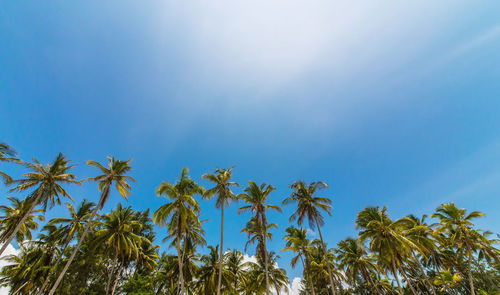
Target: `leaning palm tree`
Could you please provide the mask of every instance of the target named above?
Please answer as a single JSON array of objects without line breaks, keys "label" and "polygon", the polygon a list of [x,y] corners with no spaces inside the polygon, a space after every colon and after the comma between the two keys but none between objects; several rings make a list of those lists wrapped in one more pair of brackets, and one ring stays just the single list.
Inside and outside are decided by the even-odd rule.
[{"label": "leaning palm tree", "polygon": [[[0,218],[0,244],[10,236],[20,221],[27,213],[32,204],[27,200],[20,200],[14,197],[8,197],[7,199],[11,202],[11,206],[0,205],[0,210],[3,214]],[[44,221],[44,216],[40,214],[44,210],[33,210],[25,220],[16,235],[16,243],[21,244],[25,239],[32,240],[32,235],[31,231],[38,229],[38,224],[36,220],[40,221]]]},{"label": "leaning palm tree", "polygon": [[183,263],[184,251],[181,250],[181,240],[185,238],[190,226],[193,222],[201,227],[201,223],[197,217],[200,211],[198,202],[193,198],[197,194],[203,195],[205,190],[189,177],[189,168],[182,168],[181,175],[176,184],[172,184],[166,181],[161,183],[157,190],[157,196],[164,196],[170,200],[170,202],[159,207],[153,214],[153,222],[161,226],[167,226],[169,235],[175,236],[176,247],[178,256],[179,282],[181,294],[185,295],[185,284],[183,274]]},{"label": "leaning palm tree", "polygon": [[[94,203],[83,200],[76,211],[71,203],[66,203],[66,205],[70,214],[70,218],[56,218],[50,220],[48,226],[60,226],[57,230],[57,235],[61,237],[61,245],[62,247],[59,256],[62,256],[66,248],[76,235],[81,235],[89,218],[90,218],[95,207]],[[44,282],[37,295],[41,295],[45,290],[52,276],[47,275]],[[55,257],[51,257],[52,260]]]},{"label": "leaning palm tree", "polygon": [[34,163],[22,162],[30,171],[24,174],[22,179],[13,181],[16,186],[11,191],[23,192],[36,187],[27,198],[30,205],[24,216],[19,221],[14,229],[4,242],[3,246],[0,250],[0,257],[24,224],[26,220],[32,213],[36,206],[42,204],[45,211],[48,206],[52,207],[55,203],[60,204],[60,197],[67,197],[71,199],[70,195],[62,186],[62,184],[79,184],[74,175],[68,172],[73,167],[61,152],[56,158],[52,164],[42,165],[37,159],[33,159]]},{"label": "leaning palm tree", "polygon": [[281,208],[275,205],[265,204],[268,198],[270,193],[275,190],[274,186],[263,184],[259,186],[253,181],[249,181],[249,185],[239,197],[249,204],[238,209],[239,214],[244,211],[251,211],[254,215],[255,221],[262,229],[262,236],[261,240],[262,242],[265,268],[266,286],[266,294],[269,294],[269,286],[268,257],[266,241],[267,239],[267,227],[268,225],[266,212],[269,208],[277,211],[282,212]]},{"label": "leaning palm tree", "polygon": [[402,231],[405,227],[405,220],[392,221],[388,216],[386,207],[383,207],[380,211],[379,207],[368,207],[358,213],[356,221],[356,226],[361,229],[359,236],[361,242],[369,241],[369,249],[374,253],[376,253],[380,264],[392,272],[397,283],[400,295],[404,293],[400,283],[398,272],[403,276],[414,295],[418,294],[409,279],[403,266],[408,257],[412,249],[418,248],[415,244],[405,237]]},{"label": "leaning palm tree", "polygon": [[354,282],[361,276],[365,281],[371,285],[375,293],[382,294],[375,284],[372,278],[372,274],[378,272],[378,269],[375,263],[375,259],[373,257],[369,256],[363,244],[358,240],[351,238],[347,238],[347,239],[340,241],[336,250],[337,258],[339,262],[339,266],[343,268],[347,278],[351,281]]},{"label": "leaning palm tree", "polygon": [[227,169],[219,169],[217,168],[214,174],[209,173],[202,175],[201,179],[205,179],[215,184],[215,186],[205,192],[204,197],[208,199],[212,198],[217,193],[216,208],[221,210],[221,227],[220,248],[219,259],[220,259],[218,275],[217,295],[221,295],[220,294],[222,279],[222,275],[223,271],[222,268],[224,231],[224,207],[229,207],[229,202],[237,200],[239,198],[232,192],[231,187],[234,186],[238,186],[238,183],[231,181],[233,167]]},{"label": "leaning palm tree", "polygon": [[310,285],[310,289],[313,295],[315,295],[315,290],[314,283],[310,275],[311,274],[310,261],[310,253],[309,255],[310,242],[307,236],[307,230],[303,228],[296,228],[292,226],[286,229],[285,232],[287,233],[284,238],[287,241],[286,246],[282,251],[291,251],[298,254],[292,258],[291,263],[292,268],[295,268],[299,258],[302,262],[304,273],[307,274],[307,281]]},{"label": "leaning palm tree", "polygon": [[[17,155],[14,149],[8,145],[0,142],[0,162],[9,162],[14,161],[18,162],[19,161],[16,157]],[[0,172],[0,177],[4,182],[6,184],[10,184],[12,181],[12,177],[5,173],[1,171]]]},{"label": "leaning palm tree", "polygon": [[131,177],[125,174],[131,171],[130,163],[132,159],[126,161],[122,160],[117,160],[113,157],[108,157],[108,167],[105,166],[95,161],[87,161],[87,165],[97,168],[102,174],[88,179],[99,183],[98,187],[101,192],[100,200],[90,216],[77,244],[49,293],[49,295],[53,295],[73,260],[93,222],[93,221],[99,210],[103,208],[104,205],[109,198],[112,186],[114,184],[119,194],[126,199],[127,199],[130,194],[130,186],[127,181],[136,181]]},{"label": "leaning palm tree", "polygon": [[440,226],[436,230],[447,234],[454,247],[456,247],[457,251],[463,253],[468,257],[467,268],[470,290],[471,294],[475,295],[475,290],[471,266],[474,261],[474,257],[473,256],[478,247],[478,240],[483,240],[481,235],[473,228],[472,220],[484,216],[484,214],[478,211],[474,211],[468,214],[466,209],[458,208],[452,203],[442,205],[436,209],[436,213],[431,216],[434,218],[438,218]]},{"label": "leaning palm tree", "polygon": [[[324,223],[324,219],[320,211],[321,210],[325,211],[328,215],[331,215],[331,200],[327,198],[315,196],[317,192],[328,187],[326,183],[320,181],[318,182],[313,182],[308,185],[304,181],[298,180],[290,186],[293,190],[292,195],[283,201],[283,205],[297,202],[297,208],[290,218],[290,223],[296,220],[300,227],[307,218],[311,230],[316,225],[325,255],[327,252],[327,248],[322,236],[321,227]],[[332,270],[328,262],[327,266],[331,290],[334,295],[336,294]]]}]

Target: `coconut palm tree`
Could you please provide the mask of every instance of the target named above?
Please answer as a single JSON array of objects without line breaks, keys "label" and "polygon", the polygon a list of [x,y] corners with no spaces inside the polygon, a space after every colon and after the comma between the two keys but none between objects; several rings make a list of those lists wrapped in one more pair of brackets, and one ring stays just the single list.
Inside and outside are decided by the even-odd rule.
[{"label": "coconut palm tree", "polygon": [[303,268],[305,273],[307,277],[307,281],[310,285],[310,289],[313,295],[315,295],[315,290],[314,283],[310,275],[311,274],[310,261],[310,253],[309,255],[310,242],[307,236],[307,230],[303,228],[296,228],[292,226],[286,229],[285,231],[287,234],[283,237],[287,241],[286,246],[282,251],[291,251],[298,254],[292,258],[291,263],[292,268],[295,268],[299,258],[302,262]]},{"label": "coconut palm tree", "polygon": [[226,253],[227,259],[226,257],[226,261],[227,269],[232,273],[233,279],[233,291],[235,294],[239,294],[238,286],[240,286],[243,279],[246,274],[245,264],[244,260],[244,256],[242,252],[236,249],[234,249]]},{"label": "coconut palm tree", "polygon": [[457,251],[464,253],[468,257],[467,268],[470,291],[472,295],[475,295],[475,291],[472,272],[472,265],[474,262],[474,253],[478,248],[478,240],[483,240],[481,235],[473,228],[472,220],[484,216],[484,214],[478,211],[474,211],[468,214],[466,209],[457,208],[454,203],[442,204],[431,217],[439,219],[439,226],[436,230],[447,234],[449,239],[453,244]]},{"label": "coconut palm tree", "polygon": [[[20,200],[14,197],[7,197],[11,204],[11,206],[0,205],[0,210],[3,214],[0,218],[0,244],[2,244],[12,233],[19,223],[28,212],[31,206],[31,204],[28,199],[24,200]],[[25,239],[30,240],[32,239],[32,235],[31,231],[38,228],[37,220],[42,221],[44,220],[44,216],[40,214],[44,210],[33,210],[26,218],[15,236],[17,244],[21,244]]]},{"label": "coconut palm tree", "polygon": [[205,179],[215,184],[213,188],[209,189],[205,192],[204,197],[208,199],[212,198],[215,195],[217,195],[216,204],[216,208],[221,210],[221,223],[220,252],[219,257],[220,261],[219,266],[218,276],[217,295],[220,295],[221,286],[223,270],[222,269],[223,250],[224,230],[224,207],[229,207],[230,201],[236,201],[238,198],[231,189],[232,186],[238,186],[238,183],[231,181],[233,167],[227,169],[216,169],[214,174],[210,173],[202,175],[201,179]]},{"label": "coconut palm tree", "polygon": [[359,240],[351,238],[344,239],[338,243],[338,247],[335,251],[339,262],[339,266],[342,267],[347,277],[351,282],[355,282],[360,276],[368,283],[371,285],[375,293],[382,294],[376,285],[372,278],[372,274],[378,273],[378,269],[375,263],[375,259],[373,257],[369,256],[363,244],[359,242]]},{"label": "coconut palm tree", "polygon": [[405,220],[392,221],[388,216],[386,207],[383,207],[380,211],[379,207],[368,207],[358,213],[356,221],[356,226],[361,229],[359,236],[361,242],[369,241],[369,247],[372,252],[376,253],[380,264],[392,272],[396,280],[400,294],[404,294],[399,280],[398,271],[405,279],[413,294],[417,294],[410,281],[403,267],[404,262],[408,257],[412,248],[417,248],[417,246],[404,236],[402,232],[405,226]]},{"label": "coconut palm tree", "polygon": [[329,294],[331,291],[329,274],[328,269],[330,269],[332,274],[334,284],[338,286],[345,280],[342,272],[336,264],[335,262],[336,258],[333,252],[333,249],[324,249],[321,240],[317,239],[311,241],[311,245],[309,248],[309,252],[311,259],[311,276],[315,283],[315,287],[319,294]]},{"label": "coconut palm tree", "polygon": [[220,263],[224,264],[222,271],[222,282],[223,280],[222,288],[224,295],[233,290],[231,282],[236,279],[233,274],[226,266],[227,256],[225,255],[221,260],[219,257],[219,246],[217,245],[216,247],[208,246],[209,252],[207,255],[203,255],[201,259],[201,265],[198,272],[196,286],[197,294],[210,295],[215,294],[219,288],[218,283],[218,278],[220,277],[218,273],[220,269],[219,266]]},{"label": "coconut palm tree", "polygon": [[265,204],[268,198],[270,193],[276,189],[272,186],[264,183],[259,186],[254,181],[249,181],[249,186],[245,189],[243,194],[239,195],[248,205],[239,208],[238,214],[245,211],[249,211],[254,214],[256,224],[262,229],[261,241],[262,241],[264,259],[266,282],[266,294],[269,294],[269,274],[267,270],[268,266],[268,257],[266,241],[267,239],[267,224],[268,226],[266,211],[270,209],[282,212],[281,208],[275,205]]},{"label": "coconut palm tree", "polygon": [[[102,243],[105,247],[113,256],[113,263],[110,271],[106,288],[106,294],[109,294],[110,290],[112,295],[114,294],[116,287],[116,283],[111,291],[111,283],[118,280],[122,272],[128,261],[134,260],[139,258],[141,245],[145,243],[151,244],[149,240],[142,236],[138,235],[142,227],[142,223],[138,221],[136,212],[130,207],[125,208],[119,203],[116,209],[107,214],[102,216],[102,228],[95,233],[96,243]],[[113,280],[114,276],[117,279]]]},{"label": "coconut palm tree", "polygon": [[[20,161],[16,158],[17,154],[13,148],[6,144],[0,142],[0,162],[18,162]],[[0,177],[6,185],[11,183],[12,181],[12,177],[5,173],[1,171],[0,172]]]},{"label": "coconut palm tree", "polygon": [[[289,281],[286,275],[286,271],[282,268],[277,267],[277,260],[279,257],[273,252],[269,252],[268,257],[268,264],[266,267],[264,260],[261,256],[256,256],[256,262],[247,262],[246,265],[248,269],[248,278],[246,281],[246,287],[250,294],[256,294],[260,295],[268,292],[268,289],[265,283],[266,278],[264,274],[267,268],[268,278],[272,287],[276,290],[276,294],[280,294],[283,289],[287,289]],[[243,292],[247,294],[248,292]]]},{"label": "coconut palm tree", "polygon": [[[315,196],[317,192],[328,187],[326,183],[320,181],[311,183],[308,185],[303,181],[300,180],[290,185],[293,191],[291,196],[287,198],[283,201],[283,205],[287,205],[293,203],[297,203],[297,208],[290,218],[290,223],[296,220],[300,227],[307,218],[310,228],[314,230],[314,225],[316,225],[325,254],[327,253],[327,248],[324,242],[320,226],[324,225],[324,219],[320,211],[324,211],[329,215],[331,215],[331,200],[327,198]],[[328,274],[332,292],[333,295],[336,294],[332,271],[329,264],[327,263]]]},{"label": "coconut palm tree", "polygon": [[49,295],[53,295],[73,260],[93,222],[93,221],[99,210],[101,210],[108,199],[110,195],[111,189],[114,184],[118,192],[123,198],[127,199],[130,194],[130,185],[127,181],[136,181],[131,177],[125,174],[131,171],[130,163],[132,159],[126,161],[122,160],[117,160],[113,157],[108,157],[108,163],[107,167],[93,160],[87,161],[87,165],[97,168],[102,174],[88,179],[89,180],[97,182],[99,190],[101,193],[100,200],[90,216],[86,225],[76,246],[73,250],[69,258],[49,293]]},{"label": "coconut palm tree", "polygon": [[30,171],[24,174],[22,179],[13,181],[16,186],[11,191],[23,192],[35,188],[26,199],[30,205],[26,211],[26,213],[19,221],[14,229],[4,242],[3,246],[0,250],[0,257],[14,238],[34,209],[37,205],[42,204],[45,211],[48,206],[52,207],[55,203],[60,204],[60,197],[67,197],[71,199],[71,195],[61,186],[64,184],[79,184],[74,175],[69,173],[72,166],[61,152],[56,158],[52,164],[42,165],[37,159],[33,159],[34,163],[22,162]]},{"label": "coconut palm tree", "polygon": [[168,226],[168,231],[169,235],[175,236],[176,247],[178,256],[182,258],[178,260],[179,280],[181,295],[185,295],[185,284],[183,276],[183,251],[181,249],[181,242],[186,236],[189,231],[189,226],[194,223],[202,227],[198,217],[200,211],[198,202],[193,197],[198,194],[202,195],[206,191],[190,178],[188,168],[182,168],[181,175],[176,184],[172,184],[168,182],[162,182],[157,191],[157,196],[165,196],[170,202],[159,207],[153,214],[153,221],[160,226]]}]

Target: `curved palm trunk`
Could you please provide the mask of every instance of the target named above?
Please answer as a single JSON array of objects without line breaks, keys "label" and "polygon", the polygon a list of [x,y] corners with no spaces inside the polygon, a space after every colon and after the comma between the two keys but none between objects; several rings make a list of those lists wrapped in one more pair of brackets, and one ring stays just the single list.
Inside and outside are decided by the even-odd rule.
[{"label": "curved palm trunk", "polygon": [[399,278],[397,273],[395,261],[396,260],[392,259],[392,271],[396,281],[398,287],[399,293],[400,295],[404,295],[403,290],[401,286]]},{"label": "curved palm trunk", "polygon": [[417,295],[417,292],[416,291],[409,280],[404,269],[400,266],[399,270],[401,274],[402,274],[406,281],[408,286],[410,287],[411,291],[414,295]]},{"label": "curved palm trunk", "polygon": [[333,279],[333,277],[332,272],[330,267],[327,253],[327,249],[323,239],[319,224],[319,223],[316,217],[315,218],[315,219],[318,231],[324,252],[324,256],[326,263],[329,276],[330,285],[331,285],[332,294],[335,295],[336,295],[335,286]]},{"label": "curved palm trunk", "polygon": [[[82,244],[85,237],[88,232],[97,213],[100,208],[98,204],[94,209],[88,221],[80,238],[69,259],[66,263],[63,269],[59,275],[57,279],[49,293],[49,295],[53,295],[55,292],[58,286],[62,280],[65,274],[73,260],[75,256]],[[101,201],[98,203],[101,204]]]},{"label": "curved palm trunk", "polygon": [[[310,286],[312,294],[313,295],[315,295],[315,289],[314,284],[311,273],[310,266],[309,258],[306,255],[305,260],[305,264],[304,266],[308,275]],[[308,253],[304,254],[307,255],[307,254]]]},{"label": "curved palm trunk", "polygon": [[182,258],[183,260],[183,255],[181,255],[180,242],[180,237],[178,237],[177,240],[176,245],[178,256],[178,261],[179,275],[180,293],[182,295],[186,294],[185,293],[184,287],[183,268],[183,263]]},{"label": "curved palm trunk", "polygon": [[472,253],[469,246],[467,246],[468,252],[468,273],[469,283],[470,287],[471,295],[475,295],[475,292],[473,280],[471,266],[472,258],[473,260]]},{"label": "curved palm trunk", "polygon": [[266,244],[267,238],[267,219],[265,215],[261,213],[262,224],[264,233],[263,237],[264,255],[265,269],[266,289],[266,294],[269,295],[269,274],[268,265],[268,261],[267,242]]},{"label": "curved palm trunk", "polygon": [[117,284],[118,286],[119,279],[124,268],[123,265],[121,265],[118,272],[115,280],[113,286],[111,293],[111,295],[114,295],[116,290]]},{"label": "curved palm trunk", "polygon": [[5,240],[0,251],[0,256],[3,256],[2,255],[6,249],[10,244],[15,237],[22,226],[28,217],[32,212],[36,206],[37,206],[39,201],[42,196],[42,191],[40,191],[35,199],[32,203],[28,211],[22,218],[8,238]]},{"label": "curved palm trunk", "polygon": [[111,288],[111,283],[113,279],[113,275],[115,271],[115,269],[118,263],[118,251],[117,251],[113,260],[113,264],[110,272],[108,276],[108,279],[105,290],[105,294],[107,295],[109,294],[110,286]]},{"label": "curved palm trunk", "polygon": [[223,240],[224,220],[224,204],[223,202],[221,209],[221,243],[220,250],[219,265],[218,284],[217,291],[217,295],[220,295],[221,285],[222,274],[223,254]]},{"label": "curved palm trunk", "polygon": [[427,284],[431,293],[434,295],[436,295],[433,284],[429,281],[424,269],[420,261],[413,251],[411,251],[412,257],[417,263],[417,264],[419,268],[422,273],[424,280]]}]

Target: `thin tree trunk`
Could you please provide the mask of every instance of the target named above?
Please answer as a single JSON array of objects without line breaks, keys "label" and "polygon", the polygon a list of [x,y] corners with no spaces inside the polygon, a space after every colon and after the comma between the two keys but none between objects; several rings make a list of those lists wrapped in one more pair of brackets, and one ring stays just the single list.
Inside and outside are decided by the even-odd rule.
[{"label": "thin tree trunk", "polygon": [[221,243],[220,248],[219,267],[218,282],[217,295],[220,295],[221,285],[222,274],[223,254],[223,241],[224,221],[224,201],[221,208]]},{"label": "thin tree trunk", "polygon": [[[46,275],[46,277],[42,286],[38,292],[37,291],[37,295],[41,295],[45,290],[49,282],[50,278],[50,269],[49,269]],[[52,264],[52,260],[54,255],[52,254],[49,260],[49,264],[47,265],[51,265]]]},{"label": "thin tree trunk", "polygon": [[372,277],[371,277],[369,272],[365,270],[364,268],[363,273],[365,276],[365,281],[366,279],[367,278],[372,287],[375,291],[376,293],[380,295],[382,294],[378,288],[373,281]]},{"label": "thin tree trunk", "polygon": [[123,266],[122,264],[120,267],[114,283],[113,286],[112,290],[111,295],[114,295],[122,272],[124,267]]},{"label": "thin tree trunk", "polygon": [[420,261],[413,251],[411,251],[411,254],[413,258],[417,263],[418,266],[424,277],[424,279],[430,289],[429,289],[433,295],[436,295],[433,284],[430,282]]},{"label": "thin tree trunk", "polygon": [[394,277],[395,277],[399,292],[400,295],[402,295],[404,294],[399,279],[396,269],[396,266],[394,258],[392,258],[392,270]]},{"label": "thin tree trunk", "polygon": [[32,203],[29,209],[16,226],[14,230],[10,235],[4,242],[1,249],[0,250],[0,258],[6,249],[10,244],[15,237],[22,226],[26,220],[31,214],[35,207],[37,206],[40,199],[42,195],[41,189],[39,193],[38,193],[36,198]]},{"label": "thin tree trunk", "polygon": [[471,251],[469,246],[467,246],[468,254],[468,273],[469,283],[470,287],[471,295],[475,295],[475,292],[473,280],[471,267],[471,263],[473,258],[472,255],[472,251]]},{"label": "thin tree trunk", "polygon": [[115,271],[115,269],[118,263],[118,251],[117,251],[113,260],[113,264],[110,272],[108,276],[108,279],[105,290],[105,294],[108,295],[111,285],[112,280],[113,282],[113,275]]},{"label": "thin tree trunk", "polygon": [[[305,266],[307,274],[308,274],[312,295],[315,295],[315,292],[314,285],[311,273],[309,260],[307,256],[306,255],[305,260]],[[305,254],[307,255],[307,253]]]},{"label": "thin tree trunk", "polygon": [[180,246],[180,237],[181,236],[177,237],[177,241],[176,246],[178,254],[178,259],[179,275],[180,293],[181,295],[185,295],[184,285],[183,270],[183,264]]},{"label": "thin tree trunk", "polygon": [[[57,279],[49,293],[49,295],[53,295],[55,292],[58,286],[62,280],[65,274],[73,260],[81,245],[82,244],[85,237],[97,213],[100,208],[98,204],[94,209],[90,218],[89,219],[81,236],[69,259],[66,263],[63,269],[59,275]],[[101,202],[100,200],[99,205]]]},{"label": "thin tree trunk", "polygon": [[417,295],[416,291],[409,280],[406,274],[406,273],[402,267],[400,266],[399,270],[401,274],[402,274],[406,281],[408,286],[410,287],[411,291],[414,295]]},{"label": "thin tree trunk", "polygon": [[263,225],[264,231],[263,243],[264,247],[265,270],[266,288],[266,294],[269,295],[269,279],[268,262],[267,241],[267,220],[265,216],[263,214],[261,217]]},{"label": "thin tree trunk", "polygon": [[327,253],[327,249],[323,239],[319,224],[319,223],[316,217],[315,218],[315,219],[318,231],[324,252],[324,256],[326,263],[329,276],[330,285],[331,285],[332,294],[335,295],[336,295],[335,286],[334,284],[332,272],[330,267]]}]

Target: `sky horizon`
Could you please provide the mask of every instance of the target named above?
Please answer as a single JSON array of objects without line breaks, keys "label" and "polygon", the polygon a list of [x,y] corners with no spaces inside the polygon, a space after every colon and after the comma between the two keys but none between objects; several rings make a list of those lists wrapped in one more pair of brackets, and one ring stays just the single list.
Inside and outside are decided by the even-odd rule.
[{"label": "sky horizon", "polygon": [[[51,2],[4,3],[0,11],[0,140],[13,146],[25,161],[35,157],[44,163],[51,162],[60,151],[78,165],[73,171],[80,178],[92,177],[95,171],[84,164],[89,159],[105,162],[107,155],[122,159],[133,158],[131,175],[138,180],[127,203],[114,193],[103,210],[108,211],[120,202],[139,210],[158,208],[165,201],[155,195],[155,190],[162,181],[174,182],[183,167],[189,167],[191,177],[207,188],[211,184],[199,178],[202,174],[234,165],[234,178],[244,189],[250,180],[274,185],[278,189],[270,195],[270,203],[277,204],[290,195],[289,184],[297,180],[325,181],[330,187],[319,194],[333,199],[333,216],[326,218],[323,234],[331,247],[342,239],[356,234],[354,223],[357,212],[368,206],[387,206],[392,219],[411,214],[431,214],[441,203],[454,202],[460,207],[487,213],[477,224],[482,228],[499,232],[500,156],[500,3],[496,1],[420,1],[416,2],[384,1],[266,1],[236,2],[219,0],[205,3],[164,1],[151,1],[139,4],[133,1],[120,1],[73,3],[61,1]],[[294,206],[286,206],[282,214],[270,213],[269,220],[279,224],[269,249],[280,254],[279,265],[285,268],[291,281],[303,271],[288,266],[292,254],[280,251],[285,243],[281,240]],[[225,248],[243,248],[247,238],[240,231],[248,219],[248,214],[236,215],[240,204],[231,204],[226,217]],[[219,244],[220,213],[212,202],[200,199],[208,245]],[[96,184],[69,188],[77,204],[84,198],[98,201]],[[23,169],[2,163],[0,169],[19,177]],[[47,212],[47,218],[66,214],[65,206],[58,206]],[[1,204],[6,204],[7,188],[0,186]],[[157,229],[158,243],[163,237],[161,229]]]}]

